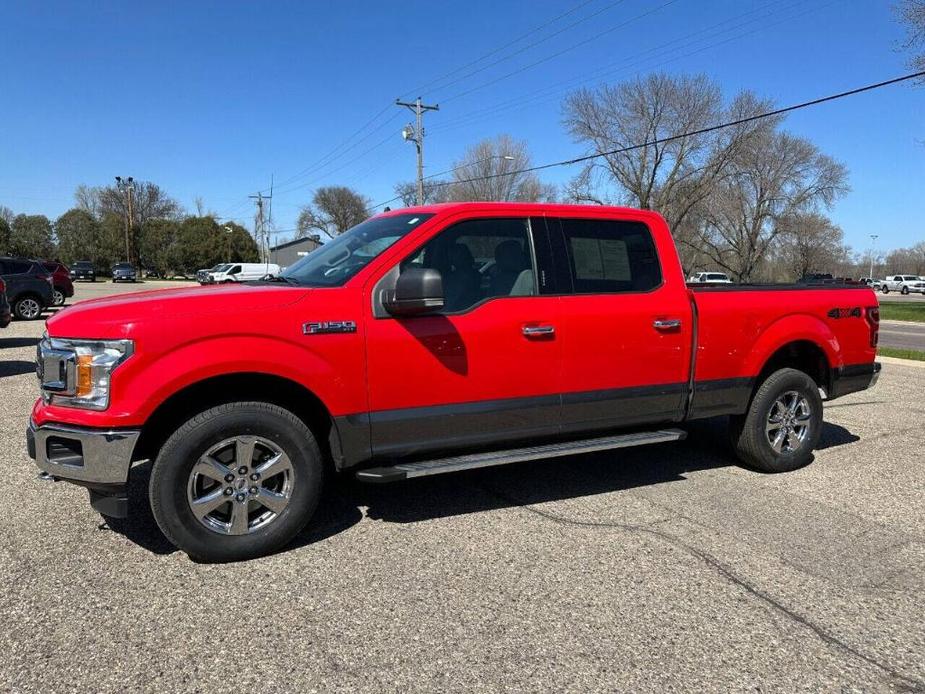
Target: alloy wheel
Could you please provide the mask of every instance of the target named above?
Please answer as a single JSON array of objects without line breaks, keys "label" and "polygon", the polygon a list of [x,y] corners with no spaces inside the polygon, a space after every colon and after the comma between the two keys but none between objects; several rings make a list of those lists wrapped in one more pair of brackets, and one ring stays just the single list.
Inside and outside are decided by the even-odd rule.
[{"label": "alloy wheel", "polygon": [[812,417],[811,405],[806,397],[797,391],[787,391],[778,397],[771,406],[766,423],[766,433],[769,444],[776,453],[790,453],[796,451],[807,438],[810,432]]},{"label": "alloy wheel", "polygon": [[262,437],[241,435],[225,439],[207,450],[197,461],[190,471],[187,488],[187,499],[194,516],[209,530],[225,535],[244,535],[262,529],[279,517],[290,503],[294,482],[294,470],[290,459],[276,443]]}]

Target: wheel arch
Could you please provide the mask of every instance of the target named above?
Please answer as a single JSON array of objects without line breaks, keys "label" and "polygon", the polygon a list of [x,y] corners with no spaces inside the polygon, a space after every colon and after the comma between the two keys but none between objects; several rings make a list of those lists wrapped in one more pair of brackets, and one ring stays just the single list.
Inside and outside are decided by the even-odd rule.
[{"label": "wheel arch", "polygon": [[781,346],[768,357],[755,380],[754,391],[774,372],[783,368],[792,368],[806,373],[817,385],[828,393],[831,388],[831,380],[832,366],[824,349],[815,341],[808,339],[796,339]]},{"label": "wheel arch", "polygon": [[305,423],[315,436],[327,463],[334,462],[339,465],[342,450],[338,429],[327,407],[316,394],[301,384],[281,376],[259,372],[237,372],[209,377],[189,384],[160,403],[145,422],[133,456],[134,460],[153,459],[169,436],[184,422],[199,413],[216,406],[239,401],[255,401],[275,404],[293,413]]}]

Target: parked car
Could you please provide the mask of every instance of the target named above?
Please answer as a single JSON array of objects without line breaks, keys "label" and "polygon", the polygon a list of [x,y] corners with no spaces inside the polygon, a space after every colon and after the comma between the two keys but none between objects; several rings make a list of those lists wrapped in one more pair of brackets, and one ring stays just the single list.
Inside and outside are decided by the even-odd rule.
[{"label": "parked car", "polygon": [[74,288],[69,268],[60,262],[54,261],[42,261],[42,266],[52,275],[53,291],[52,306],[63,306],[67,298],[73,297],[74,293]]},{"label": "parked car", "polygon": [[231,263],[222,265],[218,270],[211,271],[207,274],[205,284],[220,284],[261,280],[267,276],[277,276],[280,270],[278,265],[270,263]]},{"label": "parked car", "polygon": [[917,293],[925,295],[925,281],[919,280],[920,281],[910,282],[906,284],[906,288],[908,289],[909,293]]},{"label": "parked car", "polygon": [[912,284],[919,282],[918,276],[912,275],[892,275],[883,280],[880,285],[880,291],[884,294],[889,294],[890,291],[898,291],[902,294],[906,295],[910,293]]},{"label": "parked car", "polygon": [[12,317],[10,305],[6,296],[6,285],[4,280],[0,277],[0,328],[5,328],[10,324]]},{"label": "parked car", "polygon": [[37,261],[19,258],[3,257],[0,261],[0,278],[4,279],[6,286],[6,293],[14,318],[25,320],[39,319],[44,309],[51,305],[53,298],[52,275]]},{"label": "parked car", "polygon": [[[743,463],[766,472],[789,471],[809,463],[823,430],[823,396],[827,401],[874,385],[880,370],[875,360],[879,323],[878,298],[864,286],[760,287],[686,283],[669,228],[655,212],[612,207],[505,203],[458,203],[397,210],[373,217],[296,262],[279,278],[212,291],[168,289],[79,304],[50,318],[38,351],[40,389],[27,433],[28,451],[44,474],[90,487],[90,503],[105,516],[128,513],[127,483],[134,460],[152,459],[149,492],[154,517],[169,540],[192,556],[217,562],[262,555],[286,544],[310,521],[322,493],[324,476],[334,470],[374,484],[499,464],[681,440],[684,422],[727,414],[734,451]],[[496,268],[484,286],[475,259],[491,252]]]},{"label": "parked car", "polygon": [[831,273],[812,273],[803,276],[798,281],[799,284],[834,284],[836,280]]},{"label": "parked car", "polygon": [[226,268],[230,267],[230,264],[224,263],[220,263],[209,269],[201,269],[196,272],[196,280],[201,284],[207,284],[211,283],[211,273],[216,273],[221,272]]},{"label": "parked car", "polygon": [[96,276],[96,272],[93,263],[90,261],[83,260],[81,261],[75,261],[70,267],[71,279],[75,281],[80,280],[95,282]]},{"label": "parked car", "polygon": [[729,277],[725,273],[711,272],[699,272],[691,276],[688,280],[689,283],[730,284],[732,283]]},{"label": "parked car", "polygon": [[112,266],[112,282],[127,281],[136,282],[137,276],[136,269],[131,263],[120,263]]}]

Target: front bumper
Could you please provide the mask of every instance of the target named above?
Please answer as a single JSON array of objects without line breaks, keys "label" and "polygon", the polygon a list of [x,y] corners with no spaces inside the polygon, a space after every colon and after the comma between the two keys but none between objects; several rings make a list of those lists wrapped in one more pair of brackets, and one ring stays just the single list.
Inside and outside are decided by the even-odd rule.
[{"label": "front bumper", "polygon": [[47,478],[68,481],[88,488],[92,506],[103,514],[115,517],[125,517],[127,510],[126,488],[134,450],[141,430],[111,429],[97,429],[58,424],[48,424],[37,426],[30,421],[26,434],[28,454]]}]

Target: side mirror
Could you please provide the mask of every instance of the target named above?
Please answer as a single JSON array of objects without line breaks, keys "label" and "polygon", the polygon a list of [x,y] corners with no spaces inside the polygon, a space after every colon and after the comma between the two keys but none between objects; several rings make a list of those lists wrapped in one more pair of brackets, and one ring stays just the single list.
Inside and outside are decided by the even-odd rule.
[{"label": "side mirror", "polygon": [[414,316],[434,313],[441,310],[444,306],[444,297],[441,272],[432,268],[410,268],[400,274],[396,284],[393,297],[385,303],[386,310],[391,314],[397,316]]}]

